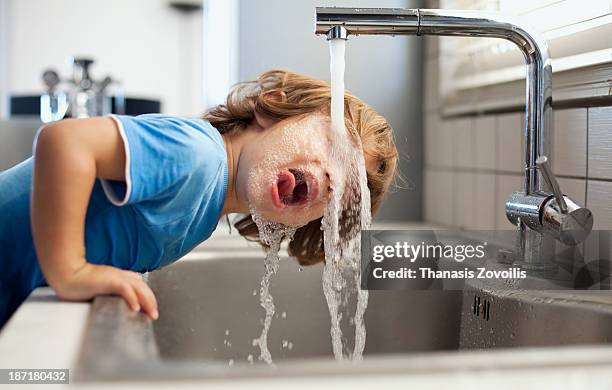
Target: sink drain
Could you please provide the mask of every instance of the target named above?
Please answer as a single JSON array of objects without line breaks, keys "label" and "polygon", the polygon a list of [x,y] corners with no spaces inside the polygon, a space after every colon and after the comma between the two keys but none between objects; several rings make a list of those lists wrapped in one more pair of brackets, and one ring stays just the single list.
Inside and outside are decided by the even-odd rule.
[{"label": "sink drain", "polygon": [[481,317],[487,321],[490,319],[490,313],[491,301],[487,299],[481,297],[475,294],[472,307],[473,313],[476,317]]}]

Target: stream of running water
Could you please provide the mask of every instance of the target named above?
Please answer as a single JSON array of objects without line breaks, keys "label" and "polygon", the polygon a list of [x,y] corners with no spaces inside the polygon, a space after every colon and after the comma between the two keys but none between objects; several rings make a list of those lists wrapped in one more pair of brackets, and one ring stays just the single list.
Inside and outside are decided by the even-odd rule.
[{"label": "stream of running water", "polygon": [[[329,40],[330,50],[332,143],[329,161],[342,171],[338,177],[343,177],[344,183],[332,183],[332,195],[324,213],[322,223],[325,251],[325,263],[322,279],[322,284],[330,315],[331,327],[332,347],[335,359],[339,361],[346,359],[361,360],[365,345],[366,331],[363,319],[368,301],[368,291],[360,289],[361,266],[360,268],[361,230],[369,229],[371,222],[370,199],[363,153],[360,144],[356,145],[345,129],[344,114],[344,105],[345,39]],[[253,345],[260,348],[260,360],[274,366],[267,344],[267,336],[275,311],[274,300],[269,290],[271,277],[277,272],[279,265],[279,252],[282,239],[291,239],[296,229],[287,226],[266,221],[253,211],[252,216],[259,229],[260,238],[267,246],[265,262],[265,272],[262,278],[260,289],[260,305],[265,309],[265,316],[260,337],[253,340]],[[355,339],[352,348],[343,338],[343,332],[350,332],[354,328]]]},{"label": "stream of running water", "polygon": [[279,253],[281,244],[284,239],[291,240],[296,229],[285,225],[279,224],[264,220],[259,214],[253,210],[251,215],[258,228],[260,240],[267,245],[265,261],[265,271],[260,284],[260,304],[265,311],[265,315],[262,332],[259,338],[253,340],[253,346],[259,346],[260,350],[260,354],[259,359],[270,365],[274,366],[271,354],[268,348],[267,337],[272,320],[275,313],[275,307],[273,297],[270,292],[270,285],[271,277],[278,271],[280,259]]},{"label": "stream of running water", "polygon": [[[361,230],[369,228],[371,223],[370,200],[363,153],[360,145],[355,146],[345,128],[344,115],[344,93],[345,55],[346,39],[329,40],[330,55],[331,91],[331,117],[334,136],[331,160],[344,170],[345,183],[336,186],[324,215],[322,225],[324,232],[325,255],[326,261],[323,273],[322,283],[330,314],[332,346],[335,358],[340,361],[346,358],[361,360],[365,345],[366,333],[363,317],[368,303],[368,291],[360,289]],[[354,327],[355,338],[352,352],[348,344],[343,342],[343,329],[349,331]]]}]

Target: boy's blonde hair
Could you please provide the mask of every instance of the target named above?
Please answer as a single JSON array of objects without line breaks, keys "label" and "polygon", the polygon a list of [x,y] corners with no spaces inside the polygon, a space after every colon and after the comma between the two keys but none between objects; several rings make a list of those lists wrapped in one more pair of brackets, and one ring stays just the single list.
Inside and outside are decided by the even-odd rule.
[{"label": "boy's blonde hair", "polygon": [[[271,70],[262,74],[255,80],[239,83],[229,93],[226,104],[217,106],[207,111],[203,117],[211,123],[221,134],[230,134],[244,130],[255,118],[255,113],[276,121],[311,113],[322,113],[329,115],[331,99],[330,85],[324,81],[286,70]],[[383,197],[395,175],[398,154],[393,139],[392,129],[385,119],[373,109],[348,92],[345,95],[345,125],[350,134],[361,139],[366,160],[368,186],[371,197],[371,207],[373,214],[379,207]],[[296,257],[301,265],[311,265],[324,260],[323,235],[321,228],[321,217],[298,229],[289,245],[289,254]],[[248,239],[261,243],[257,227],[249,214],[234,224],[239,233]]]}]

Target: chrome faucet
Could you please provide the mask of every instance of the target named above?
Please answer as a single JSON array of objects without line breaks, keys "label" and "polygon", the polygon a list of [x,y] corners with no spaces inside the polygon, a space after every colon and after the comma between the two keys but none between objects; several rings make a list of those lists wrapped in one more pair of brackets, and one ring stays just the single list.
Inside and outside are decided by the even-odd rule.
[{"label": "chrome faucet", "polygon": [[[524,140],[525,144],[523,190],[512,194],[505,205],[507,218],[520,229],[516,247],[515,263],[525,268],[546,270],[554,266],[550,260],[554,253],[554,238],[568,245],[575,245],[585,240],[592,228],[593,218],[589,210],[578,205],[562,193],[548,163],[549,136],[552,131],[552,71],[547,42],[539,35],[528,28],[518,19],[490,12],[420,9],[317,7],[315,13],[315,34],[326,35],[328,39],[348,39],[348,35],[409,35],[470,36],[502,38],[514,43],[523,54],[527,68],[526,79],[526,98]],[[542,174],[551,191],[546,191],[537,172]]]},{"label": "chrome faucet", "polygon": [[[46,87],[46,93],[41,96],[41,118],[44,123],[60,120],[66,116],[77,118],[82,118],[105,115],[114,112],[120,114],[124,113],[124,99],[121,84],[107,76],[100,81],[95,81],[91,76],[89,69],[94,61],[88,58],[72,58],[72,78],[61,79],[57,72],[51,69],[47,70],[43,73],[43,81]],[[114,105],[111,104],[111,94],[108,87],[114,87]]]}]

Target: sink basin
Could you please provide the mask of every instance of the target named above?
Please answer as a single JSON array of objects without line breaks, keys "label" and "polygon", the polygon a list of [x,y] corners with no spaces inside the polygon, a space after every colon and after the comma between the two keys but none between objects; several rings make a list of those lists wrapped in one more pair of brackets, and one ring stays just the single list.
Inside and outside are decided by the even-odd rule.
[{"label": "sink basin", "polygon": [[[263,268],[262,258],[247,257],[216,261],[190,261],[178,263],[161,272],[151,273],[150,283],[159,298],[161,317],[154,324],[155,336],[162,358],[211,360],[227,362],[231,359],[246,362],[250,354],[257,360],[260,348],[252,346],[252,340],[259,337],[264,310],[259,306],[259,283]],[[461,292],[441,292],[373,291],[365,318],[368,336],[365,354],[391,353],[452,349],[459,347]],[[304,267],[301,272],[295,260],[283,258],[278,274],[273,279],[271,289],[276,307],[276,314],[269,333],[269,347],[275,362],[295,358],[332,357],[329,314],[321,286],[322,266]],[[346,335],[352,345],[352,335]]]},{"label": "sink basin", "polygon": [[[261,332],[264,313],[259,304],[259,282],[264,269],[261,249],[255,247],[234,251],[231,238],[209,248],[199,248],[184,259],[163,269],[149,274],[149,282],[159,300],[160,319],[152,323],[139,313],[131,313],[120,298],[100,297],[94,301],[76,374],[77,380],[194,379],[294,375],[382,372],[407,372],[425,359],[434,365],[447,360],[434,356],[470,356],[477,350],[479,365],[495,364],[496,359],[486,358],[496,350],[518,354],[533,350],[525,347],[557,347],[571,345],[604,346],[612,340],[612,296],[609,291],[511,291],[472,285],[461,291],[371,291],[365,318],[368,333],[362,366],[332,364],[329,315],[321,285],[322,265],[300,268],[291,258],[282,258],[278,274],[273,278],[271,289],[277,310],[268,337],[268,345],[278,369],[269,369],[258,361],[259,349],[251,343]],[[514,364],[523,364],[518,355],[507,360]],[[345,334],[349,344],[353,343],[351,334]],[[538,363],[531,358],[529,367]]]}]

